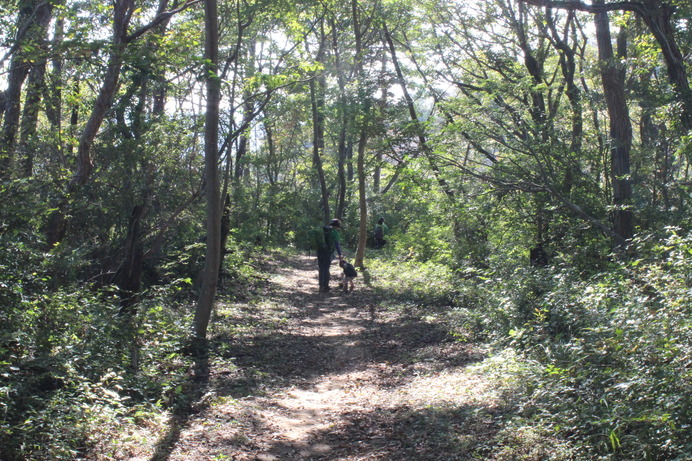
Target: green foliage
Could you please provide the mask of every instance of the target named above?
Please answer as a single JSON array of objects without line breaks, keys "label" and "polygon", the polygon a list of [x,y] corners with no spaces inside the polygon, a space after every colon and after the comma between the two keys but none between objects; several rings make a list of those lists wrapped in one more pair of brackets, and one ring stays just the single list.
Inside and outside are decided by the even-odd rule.
[{"label": "green foliage", "polygon": [[450,260],[451,254],[451,247],[453,236],[451,229],[447,226],[435,226],[431,222],[421,221],[415,221],[407,228],[405,233],[392,232],[391,236],[391,240],[396,242],[407,260],[417,261],[423,263],[427,261],[435,262],[439,263]]},{"label": "green foliage", "polygon": [[[449,209],[448,204],[444,202],[443,195],[436,186],[433,179],[428,177],[423,165],[415,165],[405,170],[405,179],[399,183],[395,187],[375,208],[375,217],[385,216],[388,229],[387,244],[383,250],[405,261],[431,262],[449,266],[458,243],[455,234],[454,223],[455,219]],[[374,227],[374,219],[368,230],[371,234]]]},{"label": "green foliage", "polygon": [[[549,451],[557,459],[682,459],[692,446],[689,431],[692,409],[688,396],[692,392],[689,362],[692,352],[689,293],[690,288],[692,236],[670,228],[666,237],[652,236],[638,239],[631,251],[640,257],[632,260],[613,259],[596,270],[585,271],[571,265],[563,258],[555,267],[531,268],[524,265],[498,264],[499,259],[491,259],[493,265],[485,271],[469,268],[457,273],[434,263],[417,264],[391,259],[378,258],[370,261],[369,270],[375,284],[392,303],[406,298],[413,307],[434,314],[436,305],[455,306],[446,310],[454,336],[463,341],[481,338],[483,334],[490,334],[497,346],[509,354],[482,371],[489,375],[496,373],[498,385],[518,411],[497,438],[505,440],[507,452],[512,454],[513,437],[551,439],[550,445],[538,443],[535,448]],[[571,261],[578,261],[580,255],[572,255]]]},{"label": "green foliage", "polygon": [[[368,214],[387,217],[389,244],[366,262],[378,293],[403,306],[453,316],[452,333],[461,340],[495,339],[502,348],[512,348],[517,367],[505,371],[526,381],[512,388],[525,397],[517,432],[532,438],[531,425],[573,443],[577,458],[676,458],[692,450],[689,437],[690,275],[691,238],[679,230],[659,231],[662,223],[688,224],[689,179],[692,139],[681,126],[675,88],[669,84],[657,41],[632,15],[611,14],[614,24],[627,28],[626,89],[635,132],[631,155],[634,220],[642,233],[658,233],[635,242],[629,262],[610,254],[611,243],[595,222],[609,227],[612,209],[608,127],[595,50],[580,30],[591,15],[552,12],[557,34],[551,33],[544,10],[503,0],[415,2],[392,0],[362,7],[364,81],[355,77],[353,25],[349,3],[253,0],[220,4],[220,58],[224,65],[220,163],[230,198],[230,231],[220,283],[225,299],[259,294],[264,280],[253,260],[265,256],[269,245],[310,249],[310,231],[322,223],[321,191],[312,154],[313,124],[308,82],[317,72],[323,79],[324,144],[319,150],[331,209],[344,192],[344,246],[357,247],[359,213],[354,156],[364,100],[373,101],[365,163]],[[146,415],[171,409],[182,395],[191,360],[182,353],[190,320],[190,305],[205,252],[203,161],[203,8],[192,7],[176,15],[164,31],[154,30],[124,46],[120,83],[90,152],[95,170],[85,186],[69,187],[77,145],[103,80],[112,33],[112,4],[79,0],[58,5],[50,19],[50,60],[46,63],[44,87],[38,89],[36,132],[14,155],[0,188],[0,445],[9,459],[76,459],[95,441],[91,434],[95,426],[134,425]],[[4,76],[16,62],[29,72],[17,98],[19,113],[17,140],[33,130],[29,99],[44,51],[31,40],[17,43],[19,8],[38,2],[0,1],[0,34]],[[127,309],[115,284],[134,246],[144,257],[135,266],[143,272],[137,303]],[[673,0],[673,34],[683,51],[690,49],[690,1]],[[65,198],[68,228],[59,245],[48,249],[43,241],[51,213]],[[404,82],[394,77],[381,34],[386,23],[403,66]],[[400,92],[400,82],[411,92],[427,145],[423,145]],[[140,3],[128,29],[133,32],[153,17],[156,1]],[[569,51],[575,54],[574,94],[565,68]],[[530,267],[529,253],[540,245],[548,260]],[[9,129],[9,102],[3,99],[0,119]],[[444,179],[454,192],[453,200],[442,193],[438,179]],[[34,159],[33,171],[22,171],[27,157]],[[241,158],[239,144],[242,135],[249,141]],[[345,169],[346,185],[339,183],[339,166]],[[380,191],[374,188],[375,166],[380,176]],[[569,49],[555,47],[559,35]],[[255,119],[239,131],[250,112]]]},{"label": "green foliage", "polygon": [[372,277],[376,282],[378,289],[387,294],[387,298],[403,300],[416,303],[440,305],[450,305],[453,301],[456,292],[454,284],[456,274],[447,266],[433,262],[422,263],[417,261],[408,261],[400,259],[391,259],[387,256],[370,260],[368,270]]},{"label": "green foliage", "polygon": [[608,271],[585,279],[572,269],[518,270],[512,276],[510,284],[496,280],[487,300],[497,308],[486,311],[488,325],[499,327],[498,333],[536,365],[527,380],[524,417],[546,423],[557,433],[571,438],[580,458],[595,459],[613,454],[624,459],[675,459],[688,451],[692,443],[688,431],[692,407],[687,396],[692,392],[689,365],[692,348],[690,325],[691,311],[688,297],[691,268],[689,258],[692,247],[692,236],[682,236],[672,229],[670,235],[660,243],[648,237],[637,242],[640,259],[612,264]]},{"label": "green foliage", "polygon": [[152,289],[132,315],[122,313],[117,292],[108,287],[98,290],[88,285],[55,288],[49,274],[57,267],[52,265],[54,260],[7,235],[0,235],[2,242],[0,253],[0,294],[2,303],[0,335],[0,443],[3,447],[3,459],[74,459],[93,442],[94,430],[118,424],[118,415],[128,413],[132,405],[158,402],[164,407],[175,402],[176,388],[186,379],[189,360],[180,353],[191,319],[188,311],[172,301],[183,285],[177,283]]}]

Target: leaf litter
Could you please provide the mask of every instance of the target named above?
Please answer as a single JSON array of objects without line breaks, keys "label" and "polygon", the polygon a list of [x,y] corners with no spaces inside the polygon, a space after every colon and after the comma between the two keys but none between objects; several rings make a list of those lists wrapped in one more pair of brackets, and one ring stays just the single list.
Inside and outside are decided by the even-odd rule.
[{"label": "leaf litter", "polygon": [[200,400],[192,403],[183,417],[171,416],[169,427],[153,447],[140,446],[140,453],[119,459],[179,460],[191,461],[212,460],[438,460],[493,459],[489,441],[499,432],[508,408],[490,382],[468,366],[485,359],[484,345],[457,342],[448,332],[447,326],[390,309],[381,308],[375,292],[360,281],[353,293],[318,293],[316,262],[308,256],[292,256],[286,259],[274,258],[267,262],[271,273],[259,301],[243,303],[220,303],[213,325],[207,378],[197,391]]}]

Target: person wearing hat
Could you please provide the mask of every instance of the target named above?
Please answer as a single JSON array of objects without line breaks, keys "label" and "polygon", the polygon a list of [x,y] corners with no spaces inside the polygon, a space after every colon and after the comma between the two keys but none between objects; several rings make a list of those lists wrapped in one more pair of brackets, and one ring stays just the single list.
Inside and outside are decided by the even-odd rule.
[{"label": "person wearing hat", "polygon": [[340,246],[340,235],[339,230],[341,226],[339,219],[333,219],[330,224],[322,227],[321,232],[318,232],[318,240],[317,251],[318,269],[319,291],[326,292],[330,290],[329,284],[330,280],[330,267],[336,250],[340,262],[342,259],[342,252]]}]

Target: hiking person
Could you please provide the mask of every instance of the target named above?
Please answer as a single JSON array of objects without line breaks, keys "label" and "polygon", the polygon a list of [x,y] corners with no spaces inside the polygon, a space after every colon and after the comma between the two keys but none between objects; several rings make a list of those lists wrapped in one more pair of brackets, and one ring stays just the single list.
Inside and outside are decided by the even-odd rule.
[{"label": "hiking person", "polygon": [[380,217],[377,222],[375,226],[373,235],[374,239],[374,249],[380,249],[388,242],[384,238],[388,228],[383,217]]},{"label": "hiking person", "polygon": [[329,284],[330,280],[330,268],[334,256],[335,249],[341,262],[342,254],[340,246],[340,234],[338,231],[341,227],[340,220],[335,218],[329,224],[317,230],[316,236],[317,246],[318,276],[320,292],[326,292],[330,290]]}]

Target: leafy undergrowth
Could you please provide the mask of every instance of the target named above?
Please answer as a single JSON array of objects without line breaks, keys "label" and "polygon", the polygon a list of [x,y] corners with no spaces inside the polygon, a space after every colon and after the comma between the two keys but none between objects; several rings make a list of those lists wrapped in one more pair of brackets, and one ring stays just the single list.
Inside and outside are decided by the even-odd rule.
[{"label": "leafy undergrowth", "polygon": [[[130,446],[153,446],[165,432],[170,421],[186,411],[194,395],[197,361],[187,352],[188,334],[192,318],[189,296],[191,280],[172,277],[148,290],[134,309],[124,312],[115,290],[107,286],[52,286],[52,267],[39,264],[47,257],[26,247],[12,246],[10,241],[0,253],[0,298],[4,308],[0,314],[0,457],[3,461],[22,460],[71,460],[94,456],[104,459],[111,457],[127,459]],[[262,282],[261,273],[239,253],[228,259],[222,285],[238,293],[239,298],[252,296]]]},{"label": "leafy undergrowth", "polygon": [[[448,279],[436,279],[436,289],[426,290],[418,276],[397,283],[374,262],[354,293],[321,297],[312,286],[313,260],[274,253],[265,290],[251,299],[221,302],[215,316],[209,355],[189,370],[189,379],[178,397],[178,412],[120,429],[120,435],[92,452],[91,458],[129,459],[138,458],[181,460],[235,459],[443,460],[458,459],[511,460],[570,459],[568,444],[555,440],[549,428],[525,423],[519,416],[525,366],[516,353],[490,354],[487,346],[478,341],[478,332],[468,326],[477,322],[467,308],[449,308],[454,292]],[[401,296],[402,289],[418,293],[414,296]],[[433,268],[428,276],[435,277],[440,268]]]},{"label": "leafy undergrowth", "polygon": [[690,289],[692,238],[678,234],[678,230],[669,228],[667,237],[653,236],[634,241],[632,251],[639,259],[614,259],[606,273],[580,274],[570,265],[516,271],[510,279],[493,279],[495,288],[487,299],[487,317],[496,321],[498,331],[506,333],[502,342],[522,355],[526,369],[521,418],[528,423],[540,422],[558,436],[574,445],[576,459],[686,460],[692,452],[692,406],[689,397],[692,393],[692,345]]},{"label": "leafy undergrowth", "polygon": [[517,267],[508,272],[500,267],[480,274],[453,274],[449,269],[429,263],[420,266],[408,261],[394,265],[386,261],[371,265],[372,278],[387,277],[383,286],[403,284],[403,296],[387,302],[447,325],[457,341],[489,341],[494,351],[477,371],[500,388],[507,409],[496,435],[491,440],[488,458],[525,459],[600,459],[687,460],[692,452],[692,409],[689,397],[692,393],[691,367],[692,349],[690,325],[690,255],[692,251],[692,237],[681,235],[677,229],[669,229],[667,237],[651,236],[634,241],[632,251],[639,259],[614,259],[606,271],[593,274],[577,272],[565,255],[564,264],[542,268]]},{"label": "leafy undergrowth", "polygon": [[[192,356],[184,343],[191,313],[171,285],[143,303],[135,319],[136,330],[122,328],[109,297],[65,293],[54,301],[63,316],[72,311],[77,327],[64,329],[72,343],[49,340],[53,354],[41,361],[25,359],[3,363],[2,459],[136,459],[169,460],[251,459],[428,460],[469,459],[497,460],[686,459],[689,449],[690,401],[689,240],[673,235],[663,243],[640,242],[642,259],[615,264],[607,274],[584,277],[567,268],[515,271],[510,279],[496,274],[457,274],[442,265],[370,259],[354,293],[317,294],[314,259],[279,251],[240,260],[223,283],[206,354]],[[47,299],[27,308],[46,313]],[[137,373],[127,368],[136,354]]]}]

